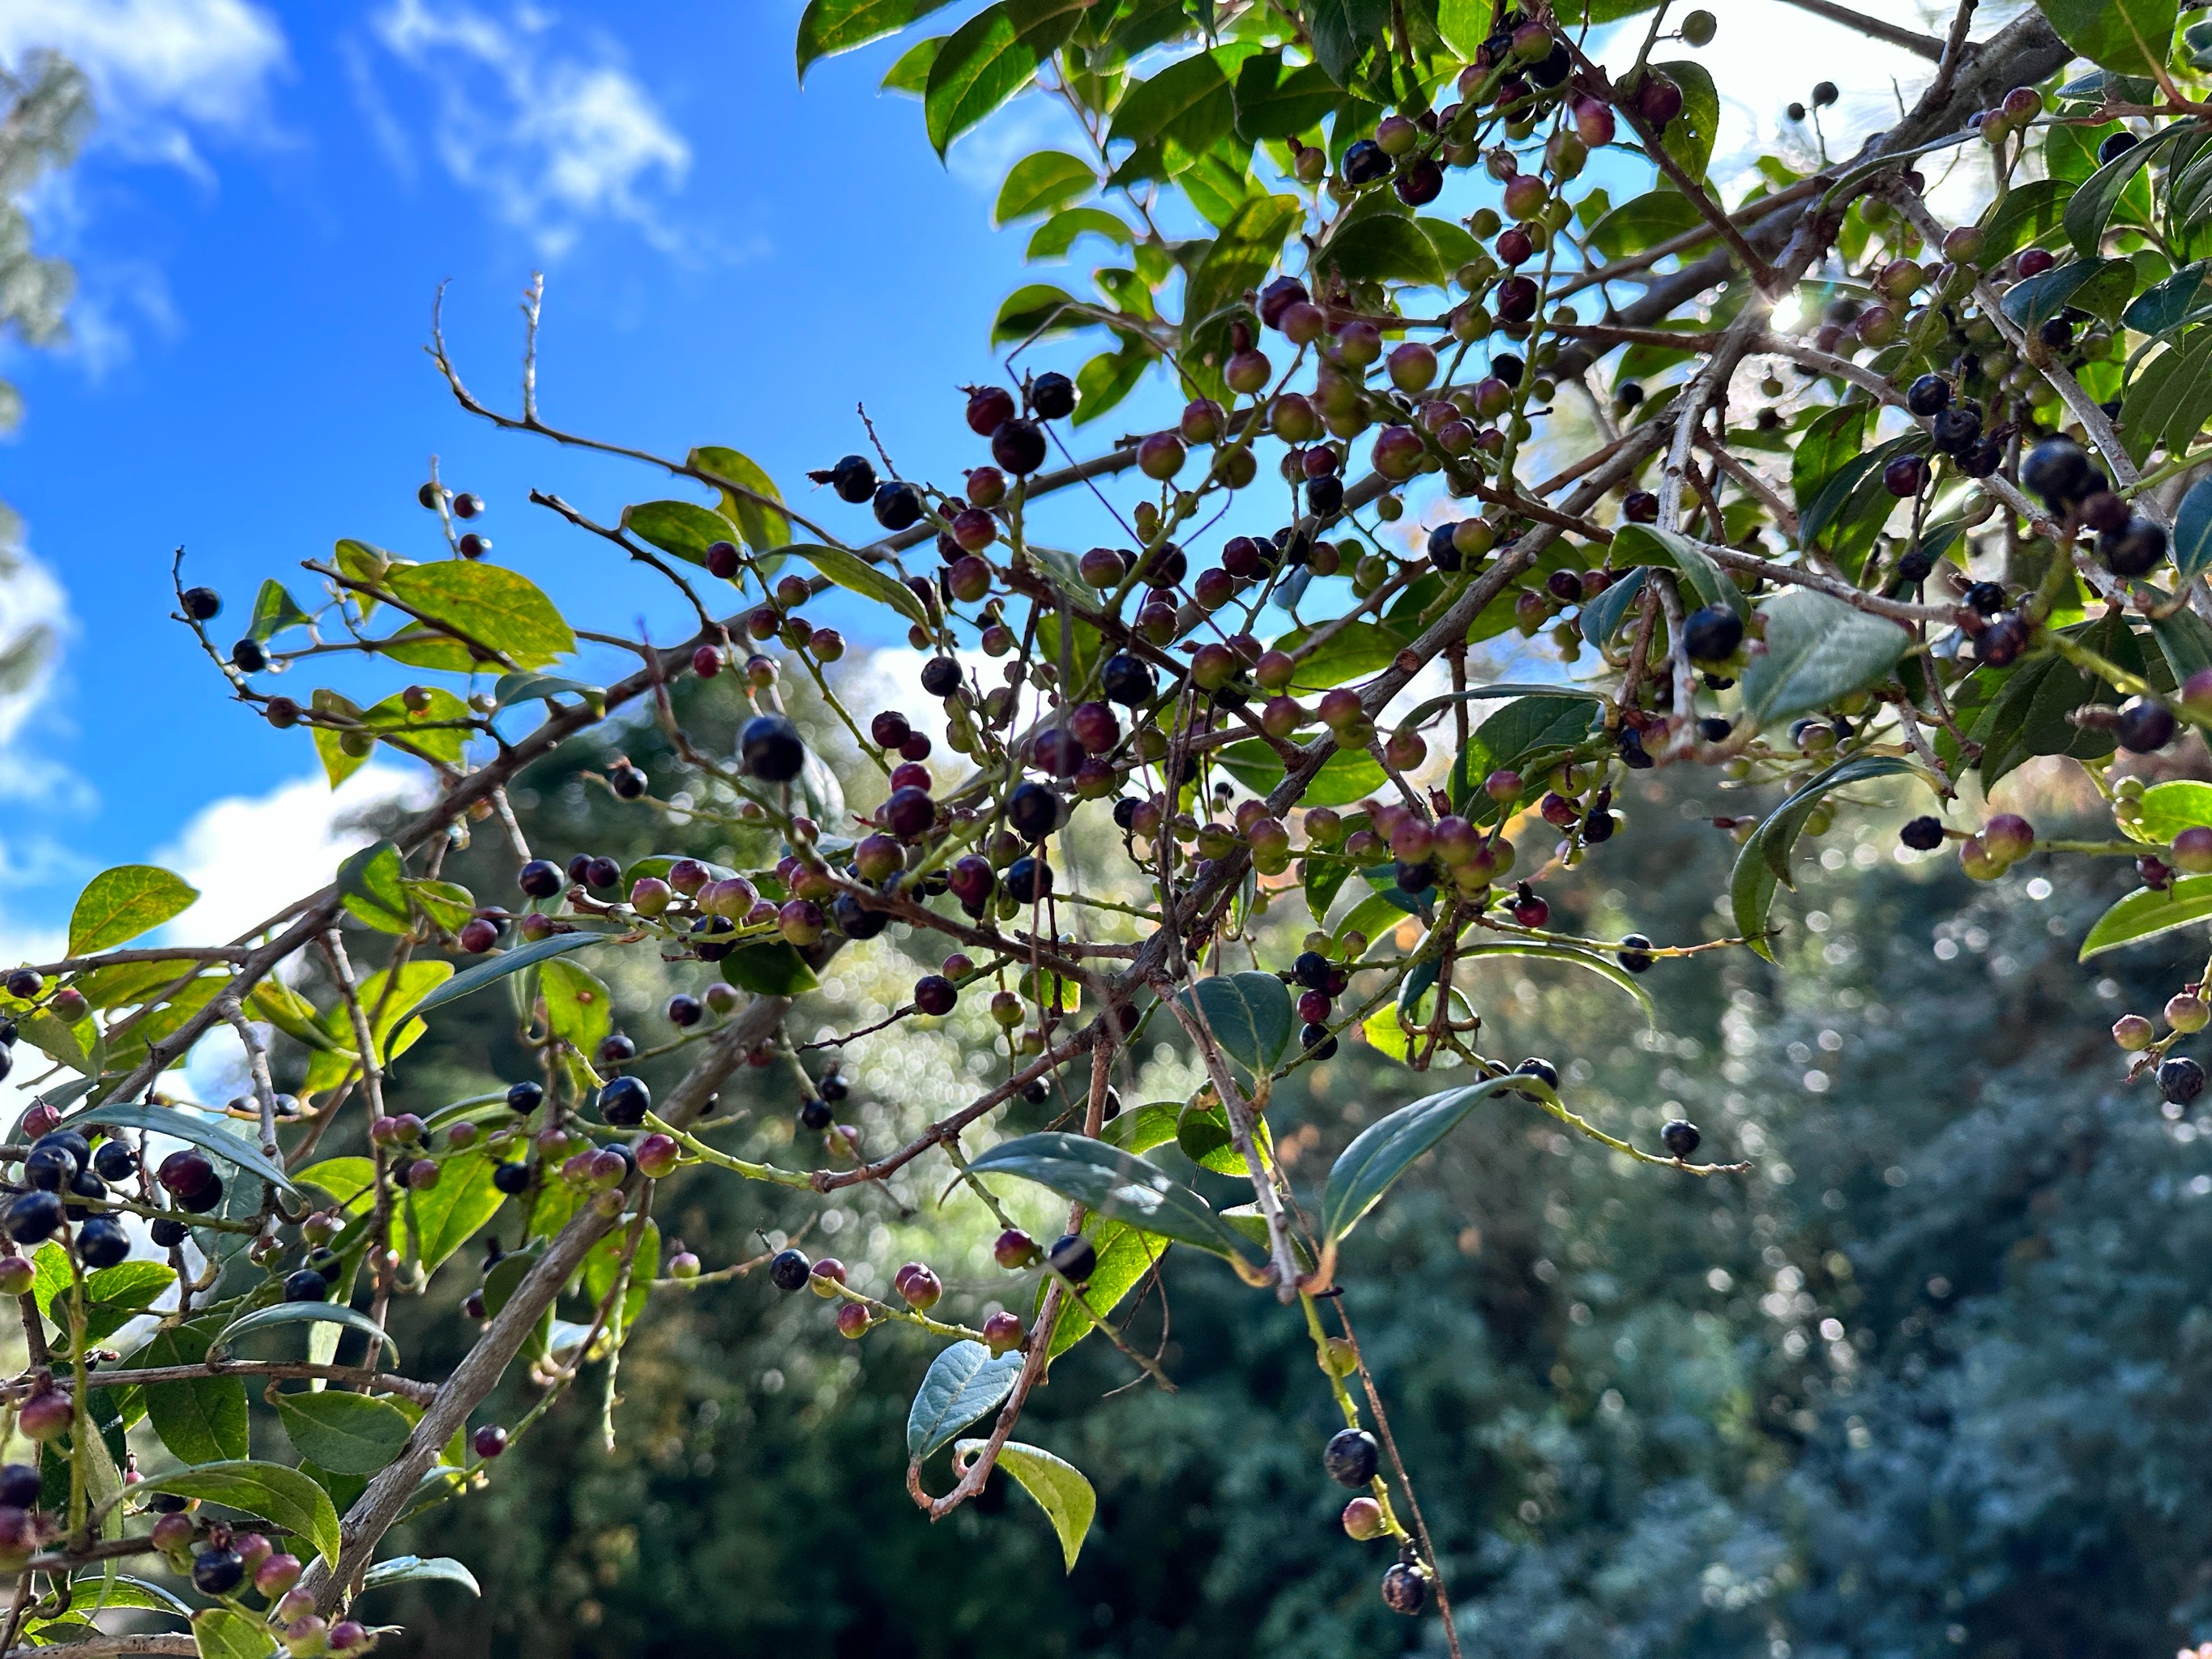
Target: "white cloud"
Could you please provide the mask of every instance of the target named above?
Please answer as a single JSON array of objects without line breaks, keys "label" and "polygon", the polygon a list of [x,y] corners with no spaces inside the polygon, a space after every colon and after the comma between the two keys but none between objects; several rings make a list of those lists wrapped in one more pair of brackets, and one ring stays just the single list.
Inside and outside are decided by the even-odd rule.
[{"label": "white cloud", "polygon": [[265,125],[269,83],[288,64],[284,34],[274,17],[248,0],[8,0],[0,6],[0,58],[13,61],[34,46],[58,49],[84,70],[94,83],[100,120],[97,138],[137,155],[172,161],[207,179],[212,177],[194,149],[189,127],[248,133]]},{"label": "white cloud", "polygon": [[[608,217],[636,225],[657,246],[673,247],[678,240],[659,211],[665,192],[680,187],[691,161],[690,147],[664,118],[646,88],[621,66],[613,44],[594,40],[590,57],[566,49],[576,40],[575,31],[557,29],[551,15],[525,4],[503,21],[462,4],[434,8],[425,0],[398,0],[373,20],[378,39],[395,57],[429,81],[438,104],[432,143],[438,159],[456,181],[483,195],[502,219],[531,234],[544,252],[556,255],[574,241],[584,220]],[[373,81],[362,76],[368,108],[377,108]]]},{"label": "white cloud", "polygon": [[424,789],[423,777],[399,768],[374,763],[363,767],[334,792],[320,776],[298,780],[263,795],[224,797],[200,809],[155,860],[198,888],[202,896],[166,930],[172,942],[226,940],[240,936],[291,901],[313,892],[331,880],[343,859],[376,839],[363,818],[394,800],[416,801]]}]

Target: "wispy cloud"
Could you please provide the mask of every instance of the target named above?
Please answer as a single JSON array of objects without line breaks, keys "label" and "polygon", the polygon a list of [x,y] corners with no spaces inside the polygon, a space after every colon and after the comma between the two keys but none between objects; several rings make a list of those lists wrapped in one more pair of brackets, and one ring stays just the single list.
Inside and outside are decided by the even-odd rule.
[{"label": "wispy cloud", "polygon": [[[456,181],[482,195],[502,220],[529,234],[546,255],[556,255],[573,244],[587,220],[611,219],[634,224],[655,246],[675,249],[682,240],[665,214],[667,197],[682,185],[692,160],[690,144],[665,119],[648,91],[623,67],[614,43],[557,26],[552,15],[526,4],[501,18],[463,4],[434,6],[426,0],[398,0],[374,18],[374,34],[391,54],[428,81],[437,110],[430,142],[439,162]],[[357,71],[356,84],[371,111],[380,108],[371,76]],[[397,129],[380,125],[380,140],[391,149]]]},{"label": "wispy cloud", "polygon": [[34,46],[58,49],[85,70],[95,89],[100,123],[94,140],[141,158],[171,161],[211,184],[213,174],[195,148],[193,130],[260,135],[269,126],[269,85],[289,64],[285,36],[274,17],[248,0],[8,0],[0,6],[0,57],[14,61]]}]

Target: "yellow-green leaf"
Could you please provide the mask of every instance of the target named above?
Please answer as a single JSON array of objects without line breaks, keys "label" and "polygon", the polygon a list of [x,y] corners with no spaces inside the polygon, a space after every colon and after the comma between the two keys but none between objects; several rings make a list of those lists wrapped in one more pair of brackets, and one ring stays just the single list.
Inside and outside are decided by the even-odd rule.
[{"label": "yellow-green leaf", "polygon": [[576,648],[574,634],[550,601],[528,578],[501,566],[453,558],[392,571],[386,582],[389,591],[418,615],[467,635],[471,644],[452,638],[431,641],[422,648],[387,652],[402,660],[467,672],[483,661],[477,647],[504,653],[518,669],[540,668]]},{"label": "yellow-green leaf", "polygon": [[109,869],[93,879],[80,896],[71,915],[69,933],[70,955],[88,955],[118,945],[177,916],[199,896],[198,890],[169,871],[155,866],[129,865]]},{"label": "yellow-green leaf", "polygon": [[[1024,1443],[1008,1442],[1000,1448],[997,1463],[1043,1509],[1052,1524],[1062,1548],[1066,1569],[1071,1573],[1096,1513],[1096,1493],[1090,1481],[1073,1466],[1054,1455]],[[976,1439],[959,1442],[955,1449],[964,1455],[972,1455],[986,1443]]]},{"label": "yellow-green leaf", "polygon": [[690,452],[689,464],[716,482],[721,489],[723,517],[737,525],[744,544],[757,554],[766,554],[791,540],[791,528],[787,518],[769,503],[781,503],[783,498],[773,480],[752,459],[733,449],[721,447],[700,447]]}]

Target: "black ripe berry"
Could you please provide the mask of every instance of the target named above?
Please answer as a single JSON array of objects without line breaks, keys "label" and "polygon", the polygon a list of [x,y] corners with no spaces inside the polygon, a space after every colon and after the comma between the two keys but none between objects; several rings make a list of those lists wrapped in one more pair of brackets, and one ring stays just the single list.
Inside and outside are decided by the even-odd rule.
[{"label": "black ripe berry", "polygon": [[506,1095],[506,1103],[510,1109],[520,1115],[526,1115],[535,1111],[544,1100],[544,1089],[538,1082],[526,1079],[510,1085]]},{"label": "black ripe berry", "polygon": [[2091,491],[2092,471],[2087,456],[2076,442],[2059,436],[2038,444],[2021,463],[2021,482],[2023,488],[2041,497],[2052,510],[2061,512]]},{"label": "black ripe berry", "polygon": [[1444,523],[1431,529],[1426,542],[1426,550],[1432,567],[1439,572],[1455,573],[1462,567],[1462,556],[1454,538],[1456,525]]},{"label": "black ripe berry", "polygon": [[1938,450],[1954,458],[1962,457],[1977,445],[1982,435],[1982,418],[1978,410],[1971,406],[1961,406],[1944,410],[1936,415],[1931,424],[1931,438]]},{"label": "black ripe berry", "polygon": [[873,492],[872,510],[878,521],[884,529],[895,532],[908,528],[921,519],[923,504],[921,496],[912,485],[900,482],[885,482]]},{"label": "black ripe berry", "polygon": [[1033,904],[1053,889],[1053,874],[1050,866],[1039,858],[1025,855],[1011,864],[1005,872],[1004,889],[1018,905]]},{"label": "black ripe berry", "polygon": [[866,456],[854,454],[842,457],[830,470],[830,481],[836,494],[848,503],[858,504],[870,501],[875,493],[878,480],[873,465]]},{"label": "black ripe berry", "polygon": [[628,800],[641,799],[647,791],[649,781],[646,774],[634,765],[623,764],[613,768],[609,775],[610,787],[618,798]]},{"label": "black ripe berry", "polygon": [[1392,158],[1373,139],[1362,138],[1352,144],[1344,153],[1341,166],[1342,176],[1346,182],[1356,186],[1371,184],[1389,176],[1393,168]]},{"label": "black ripe berry", "polygon": [[2122,529],[2103,532],[2098,541],[2099,553],[2114,575],[2128,578],[2146,574],[2165,558],[2167,547],[2166,530],[2148,518],[2133,518]]},{"label": "black ripe berry", "polygon": [[1305,951],[1297,957],[1292,967],[1293,975],[1300,985],[1309,989],[1326,992],[1334,969],[1328,959],[1317,951]]},{"label": "black ripe berry", "polygon": [[529,1166],[524,1162],[511,1161],[496,1164],[493,1172],[493,1183],[498,1191],[509,1195],[516,1195],[527,1189],[530,1178]]},{"label": "black ripe berry", "polygon": [[85,1267],[97,1269],[112,1267],[123,1261],[130,1254],[130,1237],[119,1222],[110,1216],[96,1216],[82,1223],[76,1238],[78,1253]]},{"label": "black ripe berry", "polygon": [[124,1182],[137,1170],[138,1160],[130,1146],[118,1139],[107,1139],[102,1141],[95,1152],[93,1162],[95,1171],[105,1180],[112,1183]]},{"label": "black ripe berry", "polygon": [[991,452],[994,462],[1006,471],[1019,477],[1034,471],[1043,464],[1047,455],[1047,441],[1042,429],[1030,421],[1017,418],[1004,422],[991,435]]},{"label": "black ripe berry", "polygon": [[2017,659],[2027,645],[2029,635],[2028,627],[2015,612],[2005,612],[1992,620],[1975,641],[1975,651],[1979,662],[2001,668]]},{"label": "black ripe berry", "polygon": [[1649,939],[1639,934],[1629,934],[1622,941],[1622,947],[1616,954],[1616,958],[1621,966],[1632,973],[1644,973],[1653,965],[1654,958],[1650,953],[1653,944]]},{"label": "black ripe berry", "polygon": [[61,1224],[64,1217],[63,1201],[54,1192],[34,1189],[15,1199],[5,1211],[4,1224],[9,1236],[20,1243],[35,1243],[50,1237]]},{"label": "black ripe berry", "polygon": [[1932,816],[1922,816],[1911,820],[1902,827],[1899,832],[1899,840],[1903,845],[1917,851],[1930,851],[1941,846],[1945,839],[1942,821]]},{"label": "black ripe berry", "polygon": [[1338,1050],[1338,1040],[1323,1024],[1307,1024],[1301,1028],[1300,1042],[1302,1050],[1310,1054],[1316,1060],[1325,1060],[1333,1057]]},{"label": "black ripe berry", "polygon": [[1107,699],[1127,707],[1135,707],[1151,701],[1158,690],[1157,674],[1151,665],[1132,653],[1120,653],[1109,659],[1103,671],[1103,686]]},{"label": "black ripe berry", "polygon": [[841,894],[831,906],[831,920],[837,931],[851,940],[862,940],[878,936],[889,925],[891,919],[888,911],[869,907],[852,894]]},{"label": "black ripe berry", "polygon": [[1665,1123],[1661,1132],[1661,1142],[1669,1157],[1678,1159],[1686,1159],[1698,1150],[1702,1136],[1695,1125],[1685,1120],[1676,1119]]},{"label": "black ripe berry", "polygon": [[651,1106],[649,1090],[641,1079],[627,1074],[612,1079],[599,1090],[597,1104],[601,1121],[613,1127],[635,1127],[641,1124]]},{"label": "black ripe berry", "polygon": [[1694,661],[1717,661],[1731,656],[1741,644],[1744,631],[1743,623],[1732,608],[1726,605],[1715,605],[1698,610],[1685,620],[1683,636],[1684,648]]},{"label": "black ripe berry", "polygon": [[460,535],[455,544],[457,550],[465,560],[480,560],[491,550],[492,545],[490,539],[475,532],[469,532]]},{"label": "black ripe berry", "polygon": [[925,662],[921,672],[921,682],[923,690],[932,696],[941,697],[951,696],[959,689],[962,678],[957,659],[939,656]]},{"label": "black ripe berry", "polygon": [[243,1558],[234,1549],[210,1547],[195,1554],[191,1572],[195,1589],[210,1596],[223,1595],[238,1588],[246,1576]]},{"label": "black ripe berry", "polygon": [[1030,842],[1041,842],[1060,824],[1060,801],[1051,789],[1032,781],[1018,785],[1009,799],[1006,811],[1008,822],[1015,831]]},{"label": "black ripe berry", "polygon": [[2140,142],[2135,135],[2122,129],[2109,135],[2100,143],[2097,151],[2097,159],[2100,166],[2111,163],[2133,149]]},{"label": "black ripe berry", "polygon": [[811,1273],[811,1261],[802,1252],[795,1249],[786,1249],[777,1253],[769,1263],[769,1276],[777,1288],[787,1293],[797,1291],[807,1285]]},{"label": "black ripe berry", "polygon": [[2165,747],[2176,735],[2176,717],[2161,703],[2142,697],[2131,698],[2119,711],[2115,733],[2119,747],[2134,753],[2151,753]]},{"label": "black ripe berry", "polygon": [[1332,1480],[1350,1488],[1367,1486],[1374,1478],[1380,1462],[1376,1440],[1364,1431],[1347,1427],[1337,1432],[1325,1446],[1322,1460],[1324,1469]]},{"label": "black ripe berry", "polygon": [[1387,1570],[1381,1584],[1381,1594],[1385,1604],[1393,1611],[1409,1617],[1419,1614],[1425,1604],[1427,1577],[1418,1565],[1400,1561]]},{"label": "black ripe berry", "polygon": [[329,1287],[328,1282],[321,1273],[311,1268],[302,1267],[286,1276],[283,1286],[283,1296],[285,1302],[319,1302],[326,1299]]},{"label": "black ripe berry", "polygon": [[1066,1234],[1056,1239],[1047,1253],[1047,1259],[1052,1268],[1074,1284],[1080,1285],[1088,1280],[1097,1267],[1097,1251],[1090,1240],[1079,1234]]},{"label": "black ripe berry", "polygon": [[564,883],[563,872],[559,866],[546,860],[532,860],[522,866],[517,875],[518,886],[529,897],[541,899],[552,897],[562,891]]},{"label": "black ripe berry", "polygon": [[798,777],[805,763],[805,750],[797,728],[787,717],[778,714],[763,714],[749,720],[740,733],[739,753],[744,768],[751,775],[769,783],[787,783]]},{"label": "black ripe berry", "polygon": [[1056,372],[1048,372],[1037,377],[1031,384],[1030,396],[1031,407],[1039,416],[1049,420],[1062,419],[1073,412],[1076,403],[1076,389],[1073,381],[1065,374]]},{"label": "black ripe berry", "polygon": [[1915,416],[1931,418],[1948,407],[1951,400],[1951,388],[1948,380],[1937,374],[1929,374],[1919,377],[1912,382],[1906,393],[1907,407]]},{"label": "black ripe berry", "polygon": [[233,647],[230,659],[233,665],[243,673],[252,674],[263,672],[268,665],[268,659],[259,642],[249,637],[239,640]]},{"label": "black ripe berry", "polygon": [[834,1112],[827,1100],[813,1096],[801,1103],[797,1118],[803,1128],[817,1133],[827,1130],[834,1120]]},{"label": "black ripe berry", "polygon": [[1515,1069],[1516,1074],[1534,1078],[1556,1092],[1559,1085],[1559,1074],[1552,1061],[1540,1057],[1532,1057],[1523,1060]]},{"label": "black ripe berry", "polygon": [[185,591],[181,597],[181,603],[185,614],[194,621],[204,622],[211,620],[220,613],[222,601],[215,589],[204,586],[196,586]]},{"label": "black ripe berry", "polygon": [[42,1489],[42,1477],[35,1464],[9,1463],[0,1466],[0,1504],[27,1510],[37,1507]]},{"label": "black ripe berry", "polygon": [[971,430],[979,436],[988,437],[1005,422],[1016,413],[1016,405],[1012,394],[1002,387],[987,386],[971,389],[964,418]]},{"label": "black ripe berry", "polygon": [[2161,1062],[2157,1070],[2156,1078],[2160,1094],[2166,1101],[2185,1106],[2194,1101],[2202,1092],[2205,1085],[2205,1073],[2197,1061],[2186,1056],[2172,1056]]},{"label": "black ripe berry", "polygon": [[189,1235],[186,1225],[170,1218],[163,1217],[153,1220],[149,1228],[149,1239],[158,1247],[166,1249],[181,1245]]},{"label": "black ripe berry", "polygon": [[1993,581],[1980,581],[1970,585],[1961,597],[1966,607],[1983,616],[1993,616],[2004,608],[2005,593],[2002,584]]},{"label": "black ripe berry", "polygon": [[736,576],[741,566],[741,556],[736,544],[726,541],[717,541],[709,544],[704,555],[705,563],[711,574],[727,580]]},{"label": "black ripe berry", "polygon": [[817,1086],[820,1097],[833,1105],[841,1103],[848,1098],[850,1091],[849,1083],[837,1072],[832,1071],[823,1077]]}]

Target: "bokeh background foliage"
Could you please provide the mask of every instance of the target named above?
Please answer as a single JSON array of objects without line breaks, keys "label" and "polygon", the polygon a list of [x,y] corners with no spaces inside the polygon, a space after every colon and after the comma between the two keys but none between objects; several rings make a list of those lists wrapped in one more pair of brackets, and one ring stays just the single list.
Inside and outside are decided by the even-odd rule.
[{"label": "bokeh background foliage", "polygon": [[[2103,980],[2074,963],[2080,936],[2118,890],[2021,866],[1994,887],[1968,884],[1948,859],[1899,863],[1891,822],[1829,836],[1794,901],[1780,972],[1737,951],[1668,963],[1650,976],[1659,1028],[1594,977],[1489,963],[1475,986],[1491,1051],[1557,1055],[1575,1103],[1608,1130],[1650,1145],[1666,1117],[1693,1117],[1715,1157],[1750,1159],[1749,1178],[1698,1182],[1619,1162],[1530,1108],[1487,1107],[1397,1188],[1347,1246],[1348,1304],[1449,1571],[1468,1652],[1503,1659],[1638,1656],[2134,1655],[2166,1649],[2212,1621],[2202,1473],[2211,1455],[2212,1158],[2145,1090],[2123,1091],[2106,1026],[2122,1008],[2151,1005],[2185,963],[2154,944],[2110,957]],[[895,1325],[847,1343],[813,1297],[781,1297],[758,1274],[691,1291],[662,1289],[623,1358],[610,1452],[594,1389],[520,1441],[489,1489],[395,1536],[393,1547],[466,1554],[484,1580],[482,1601],[434,1586],[405,1593],[404,1652],[545,1654],[1327,1656],[1442,1647],[1434,1621],[1398,1621],[1372,1594],[1376,1560],[1346,1542],[1312,1468],[1334,1414],[1304,1332],[1209,1261],[1171,1255],[1127,1331],[1176,1381],[1170,1398],[1096,1337],[1072,1353],[1032,1404],[1024,1434],[1077,1462],[1098,1487],[1098,1520],[1071,1576],[1038,1510],[996,1475],[986,1498],[933,1528],[903,1495],[902,1425],[933,1344]],[[1554,897],[1577,929],[1717,938],[1732,842],[1709,821],[1746,803],[1662,772],[1625,806],[1639,825],[1601,869]],[[820,1215],[801,1241],[882,1280],[909,1256],[932,1261],[956,1291],[992,1292],[988,1220],[959,1197],[897,1185]],[[1304,1196],[1360,1126],[1433,1085],[1358,1046],[1279,1092],[1269,1116]],[[556,852],[714,851],[711,828],[643,828],[579,756],[529,778],[517,797],[535,844]],[[847,1064],[872,1143],[916,1129],[974,1045],[955,1018],[938,1036],[863,1041]],[[714,1269],[760,1254],[759,1231],[806,1228],[813,1205],[756,1183],[697,1182],[662,1219]],[[520,1060],[493,999],[477,1000],[403,1060],[417,1084],[473,1088]],[[793,1079],[777,1066],[723,1093],[721,1145],[793,1155]],[[853,1026],[918,970],[889,936],[847,951],[829,988]],[[459,1358],[461,1283],[442,1279],[423,1303],[398,1304],[401,1340],[433,1368]],[[1127,1097],[1169,1097],[1194,1083],[1188,1060],[1164,1043],[1120,1084]],[[665,981],[647,973],[616,986],[623,1028],[657,1036]],[[2041,822],[2064,823],[2064,794],[2035,771],[2016,783]],[[659,737],[644,726],[607,740],[651,770]],[[692,732],[720,736],[712,707],[679,710]],[[808,735],[836,759],[841,732],[817,717]],[[1005,1126],[1042,1127],[1057,1098]],[[1170,1146],[1155,1156],[1203,1187]],[[1268,925],[1302,930],[1295,901]]]}]

